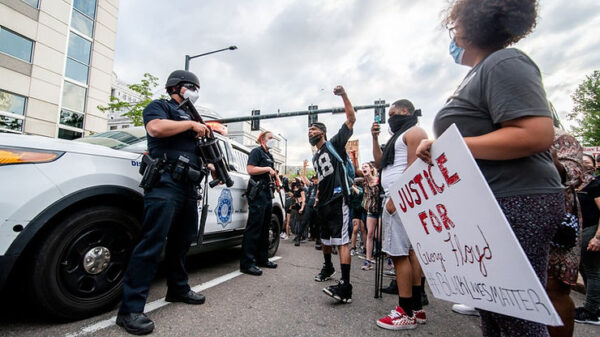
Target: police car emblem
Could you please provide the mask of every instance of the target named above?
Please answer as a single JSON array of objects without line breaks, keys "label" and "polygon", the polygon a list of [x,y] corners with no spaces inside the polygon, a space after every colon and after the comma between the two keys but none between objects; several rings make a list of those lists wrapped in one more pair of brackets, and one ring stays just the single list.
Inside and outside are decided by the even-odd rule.
[{"label": "police car emblem", "polygon": [[233,199],[231,191],[228,189],[223,189],[218,199],[217,207],[214,211],[217,219],[217,223],[224,228],[231,223],[231,217],[233,209],[232,203]]}]

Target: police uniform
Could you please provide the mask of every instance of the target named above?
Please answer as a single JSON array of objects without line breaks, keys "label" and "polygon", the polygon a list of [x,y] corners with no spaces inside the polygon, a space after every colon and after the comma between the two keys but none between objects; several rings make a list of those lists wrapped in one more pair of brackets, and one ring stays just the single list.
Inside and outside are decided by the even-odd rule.
[{"label": "police uniform", "polygon": [[[195,133],[190,130],[169,137],[157,138],[147,135],[149,155],[153,158],[166,158],[167,168],[161,175],[157,183],[144,193],[144,217],[140,241],[133,251],[123,282],[123,300],[118,314],[139,313],[143,312],[150,285],[156,272],[161,253],[166,242],[165,256],[166,274],[168,288],[167,296],[181,296],[189,292],[188,275],[184,266],[185,258],[191,243],[197,236],[198,216],[196,190],[192,183],[184,178],[176,180],[170,169],[181,155],[187,158],[191,167],[199,169],[199,159],[195,152],[196,146]],[[154,100],[143,111],[144,125],[155,119],[166,119],[178,121],[191,119],[187,113],[177,109],[178,103],[172,100]]]},{"label": "police uniform", "polygon": [[[263,266],[269,265],[268,256],[268,239],[269,227],[272,210],[272,199],[269,184],[271,180],[269,173],[257,175],[251,175],[251,179],[259,184],[259,191],[252,200],[248,199],[249,214],[247,223],[243,238],[240,265],[240,270],[247,270],[256,265]],[[273,156],[266,150],[262,146],[258,146],[250,152],[247,164],[253,166],[274,168],[274,163]]]}]

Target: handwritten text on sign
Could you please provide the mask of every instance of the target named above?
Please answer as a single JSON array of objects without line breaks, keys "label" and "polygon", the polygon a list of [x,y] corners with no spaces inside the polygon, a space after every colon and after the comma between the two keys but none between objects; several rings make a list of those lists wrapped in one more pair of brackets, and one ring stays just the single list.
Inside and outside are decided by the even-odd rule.
[{"label": "handwritten text on sign", "polygon": [[391,196],[435,297],[457,303],[461,303],[486,310],[555,326],[562,324],[547,295],[517,240],[499,206],[456,127],[452,126],[434,143],[431,152],[434,165],[429,165],[419,160],[412,164],[390,189]]}]

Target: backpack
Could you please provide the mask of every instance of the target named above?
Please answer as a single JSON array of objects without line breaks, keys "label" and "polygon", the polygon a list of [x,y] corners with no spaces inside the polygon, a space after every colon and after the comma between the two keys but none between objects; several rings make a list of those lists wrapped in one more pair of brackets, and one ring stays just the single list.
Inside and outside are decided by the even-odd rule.
[{"label": "backpack", "polygon": [[348,198],[351,194],[351,186],[353,185],[355,176],[355,171],[351,161],[347,153],[346,153],[345,159],[342,159],[336,150],[333,146],[329,140],[325,144],[329,152],[332,153],[335,158],[341,163],[344,170],[344,175],[347,179],[344,179],[344,184],[343,188],[345,196]]}]

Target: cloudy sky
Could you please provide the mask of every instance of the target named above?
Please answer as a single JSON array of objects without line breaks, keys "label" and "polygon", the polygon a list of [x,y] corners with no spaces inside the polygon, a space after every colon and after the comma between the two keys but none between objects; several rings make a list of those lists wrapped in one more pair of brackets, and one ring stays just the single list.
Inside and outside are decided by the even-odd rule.
[{"label": "cloudy sky", "polygon": [[[190,69],[199,76],[201,84],[199,103],[226,117],[247,116],[254,109],[261,109],[261,114],[305,110],[311,103],[326,108],[342,106],[341,99],[331,93],[337,84],[345,86],[353,105],[368,105],[380,98],[389,103],[401,98],[408,98],[424,112],[420,124],[430,135],[433,117],[467,72],[467,67],[456,65],[448,53],[449,38],[446,30],[442,28],[441,19],[448,4],[447,0],[276,0],[187,0],[167,1],[121,0],[120,5],[114,69],[120,79],[130,83],[138,82],[146,71],[158,77],[162,86],[171,70],[184,68],[184,54],[194,55],[235,45],[239,48],[191,60]],[[565,122],[564,116],[572,110],[572,92],[595,69],[600,69],[600,2],[589,0],[541,0],[538,23],[534,33],[515,45],[533,58],[541,69],[548,96]],[[288,137],[288,163],[294,165],[311,156],[307,139],[307,116],[261,121],[261,126]],[[359,138],[361,161],[372,160],[370,126],[373,120],[373,110],[360,110],[358,114],[353,139]],[[331,137],[344,120],[344,115],[322,115],[318,118],[327,124]]]}]

